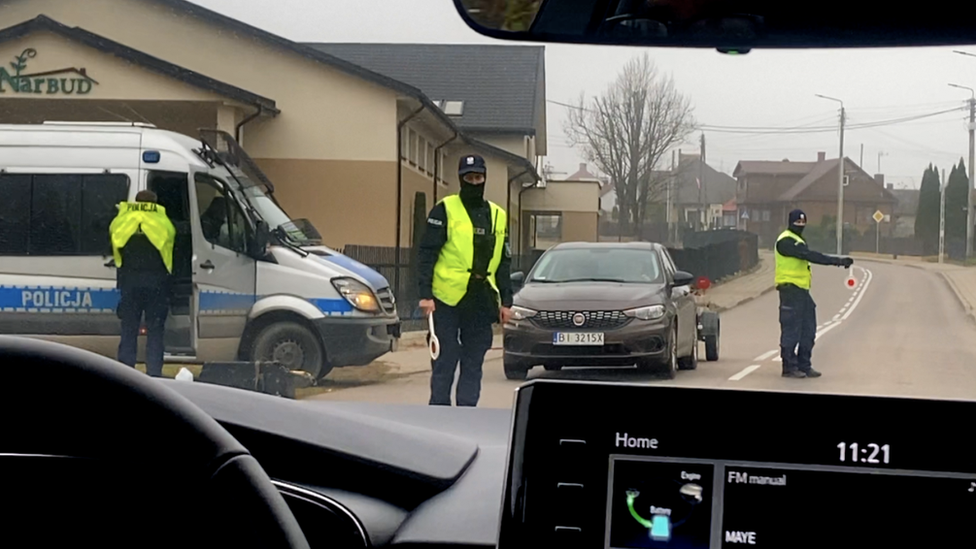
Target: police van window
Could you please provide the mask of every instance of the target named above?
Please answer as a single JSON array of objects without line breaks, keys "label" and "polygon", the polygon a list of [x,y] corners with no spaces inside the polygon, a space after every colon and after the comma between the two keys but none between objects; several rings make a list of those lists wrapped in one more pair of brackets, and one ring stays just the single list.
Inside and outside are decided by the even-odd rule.
[{"label": "police van window", "polygon": [[127,176],[119,174],[82,175],[81,226],[81,253],[85,255],[103,254],[107,255],[111,253],[111,244],[109,236],[109,228],[117,213],[116,206],[121,202],[126,201],[128,196],[129,180]]},{"label": "police van window", "polygon": [[213,244],[241,253],[246,252],[246,221],[242,212],[234,200],[227,195],[225,184],[218,179],[203,173],[197,173],[194,177],[202,231],[205,239]]},{"label": "police van window", "polygon": [[116,205],[128,197],[129,178],[123,174],[0,174],[0,195],[3,199],[0,209],[0,254],[7,255],[57,256],[64,255],[104,255],[110,253],[108,228],[117,211]]},{"label": "police van window", "polygon": [[18,175],[0,174],[0,194],[3,198],[0,202],[0,255],[27,255],[29,247],[31,179],[31,175]]}]

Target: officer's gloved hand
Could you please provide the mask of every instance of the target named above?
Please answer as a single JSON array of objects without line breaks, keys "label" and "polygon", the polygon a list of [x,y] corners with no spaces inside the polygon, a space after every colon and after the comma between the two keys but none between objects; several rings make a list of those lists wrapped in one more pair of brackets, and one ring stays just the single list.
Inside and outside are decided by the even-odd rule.
[{"label": "officer's gloved hand", "polygon": [[854,261],[852,258],[848,257],[842,257],[844,258],[840,258],[839,265],[840,266],[844,267],[845,269],[849,268],[853,265]]}]

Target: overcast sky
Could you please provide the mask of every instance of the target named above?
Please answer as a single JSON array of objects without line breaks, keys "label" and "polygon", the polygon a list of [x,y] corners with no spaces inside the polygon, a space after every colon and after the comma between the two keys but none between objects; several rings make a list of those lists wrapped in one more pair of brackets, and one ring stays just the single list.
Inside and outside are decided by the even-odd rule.
[{"label": "overcast sky", "polygon": [[[713,51],[546,44],[547,97],[550,101],[571,102],[581,93],[598,94],[629,59],[647,50],[661,69],[673,76],[679,89],[691,97],[699,123],[714,126],[756,127],[837,126],[838,104],[814,97],[816,93],[843,99],[850,125],[906,118],[964,106],[969,92],[948,87],[949,81],[976,88],[976,58],[952,54],[952,48],[810,51],[755,51],[743,56],[726,56]],[[480,36],[463,23],[448,0],[191,0],[200,5],[293,40],[313,42],[496,43],[507,43]],[[865,170],[875,174],[881,151],[881,171],[897,186],[917,187],[926,164],[933,162],[947,169],[961,158],[968,158],[967,112],[962,111],[891,125],[846,131],[845,155],[858,162],[863,144]],[[738,160],[815,160],[818,150],[836,158],[839,144],[837,130],[803,134],[741,134],[705,130],[709,165],[730,173]],[[583,160],[580,153],[569,146],[563,130],[566,108],[550,102],[548,108],[549,161],[557,171],[572,173]],[[685,149],[697,152],[697,133]]]}]

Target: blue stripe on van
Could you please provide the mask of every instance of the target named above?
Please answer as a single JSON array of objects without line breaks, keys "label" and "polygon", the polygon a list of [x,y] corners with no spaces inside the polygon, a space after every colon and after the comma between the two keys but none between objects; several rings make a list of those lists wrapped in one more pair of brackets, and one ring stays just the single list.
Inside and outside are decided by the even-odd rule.
[{"label": "blue stripe on van", "polygon": [[[117,289],[95,288],[77,288],[46,286],[0,286],[0,312],[29,313],[59,313],[70,312],[93,313],[115,313],[119,300],[119,293]],[[215,311],[249,310],[257,300],[257,296],[251,294],[205,291],[200,294],[200,312],[204,314]],[[353,312],[353,307],[344,298],[308,298],[307,300],[327,315],[346,314]]]},{"label": "blue stripe on van", "polygon": [[30,286],[0,286],[0,311],[7,312],[40,312],[44,313],[73,311],[86,312],[114,312],[119,300],[119,295],[117,289],[76,287]]}]

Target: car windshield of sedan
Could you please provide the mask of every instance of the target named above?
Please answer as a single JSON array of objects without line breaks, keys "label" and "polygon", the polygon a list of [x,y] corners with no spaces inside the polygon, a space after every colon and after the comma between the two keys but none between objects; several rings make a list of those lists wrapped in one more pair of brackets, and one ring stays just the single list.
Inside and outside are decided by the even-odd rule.
[{"label": "car windshield of sedan", "polygon": [[648,249],[604,248],[578,248],[574,249],[556,249],[545,253],[531,274],[529,282],[546,283],[594,282],[639,283],[658,283],[662,281],[662,273],[657,255]]}]

